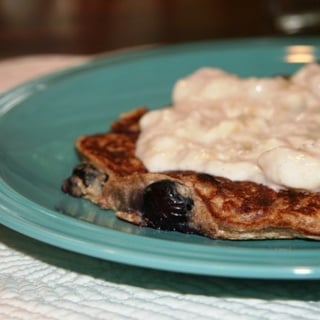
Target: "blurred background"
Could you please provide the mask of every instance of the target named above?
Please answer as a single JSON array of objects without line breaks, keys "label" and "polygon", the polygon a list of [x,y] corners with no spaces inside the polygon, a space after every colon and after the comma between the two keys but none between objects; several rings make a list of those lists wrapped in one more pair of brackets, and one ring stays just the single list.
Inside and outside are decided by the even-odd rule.
[{"label": "blurred background", "polygon": [[320,0],[166,0],[0,0],[0,58],[4,58],[21,55],[50,53],[59,54],[96,54],[111,50],[147,44],[166,44],[207,39],[236,38],[264,36],[277,36],[299,34],[320,35]]}]

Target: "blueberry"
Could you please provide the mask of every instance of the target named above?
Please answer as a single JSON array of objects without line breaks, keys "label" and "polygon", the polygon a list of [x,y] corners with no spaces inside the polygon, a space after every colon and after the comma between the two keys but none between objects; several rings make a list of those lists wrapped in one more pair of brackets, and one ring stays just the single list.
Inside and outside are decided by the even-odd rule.
[{"label": "blueberry", "polygon": [[187,232],[188,226],[188,217],[190,214],[194,204],[193,200],[191,198],[183,196],[178,192],[176,182],[169,180],[160,180],[160,181],[153,183],[146,187],[143,194],[142,213],[144,219],[148,226],[159,229],[166,230],[176,230],[178,231]]},{"label": "blueberry", "polygon": [[89,187],[100,175],[101,177],[101,172],[95,167],[92,165],[88,163],[82,163],[80,164],[74,168],[73,172],[73,176],[75,176],[81,179],[85,187]]},{"label": "blueberry", "polygon": [[75,197],[80,197],[84,196],[88,194],[89,190],[91,194],[93,193],[98,194],[101,192],[101,188],[107,180],[108,176],[100,171],[92,165],[87,163],[81,163],[75,167],[73,171],[71,176],[64,181],[61,187],[63,192],[67,193]]}]

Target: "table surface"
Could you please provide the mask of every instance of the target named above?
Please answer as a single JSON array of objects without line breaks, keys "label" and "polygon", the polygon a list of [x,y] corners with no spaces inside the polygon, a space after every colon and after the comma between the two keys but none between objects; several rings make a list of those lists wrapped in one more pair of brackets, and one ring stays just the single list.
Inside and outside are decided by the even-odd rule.
[{"label": "table surface", "polygon": [[[62,250],[29,238],[0,225],[0,319],[40,319],[44,320],[67,319],[113,319],[117,320],[132,319],[251,319],[295,319],[304,320],[317,319],[320,312],[320,281],[294,281],[252,280],[199,276],[151,270],[101,260]],[[0,0],[0,93],[37,76],[86,61],[94,55],[121,48],[154,43],[173,43],[185,41],[231,37],[274,35],[284,32],[275,27],[274,15],[280,13],[273,6],[273,1],[240,1],[251,5],[247,7],[230,1],[128,1],[102,1],[94,0],[42,1],[31,0],[19,2]],[[316,27],[309,29],[308,33],[319,34]]]}]

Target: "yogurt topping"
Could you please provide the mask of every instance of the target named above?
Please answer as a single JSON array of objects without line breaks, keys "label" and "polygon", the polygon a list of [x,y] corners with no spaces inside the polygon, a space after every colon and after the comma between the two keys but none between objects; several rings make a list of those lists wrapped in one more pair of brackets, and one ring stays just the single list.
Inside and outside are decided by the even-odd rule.
[{"label": "yogurt topping", "polygon": [[320,65],[311,64],[303,67],[288,79],[283,77],[265,78],[248,78],[242,79],[237,76],[215,68],[201,68],[189,76],[178,80],[173,89],[173,105],[166,108],[148,112],[141,120],[141,134],[137,143],[136,155],[141,159],[149,171],[158,172],[172,170],[192,170],[235,180],[248,180],[267,185],[277,190],[283,188],[298,188],[314,191],[320,191]]}]

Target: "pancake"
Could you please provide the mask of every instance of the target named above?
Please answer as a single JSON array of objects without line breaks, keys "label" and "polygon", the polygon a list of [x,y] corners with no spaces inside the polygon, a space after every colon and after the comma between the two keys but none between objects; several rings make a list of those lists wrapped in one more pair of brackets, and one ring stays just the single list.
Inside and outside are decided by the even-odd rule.
[{"label": "pancake", "polygon": [[320,193],[293,189],[284,189],[277,191],[267,186],[249,181],[233,181],[229,179],[193,171],[149,172],[141,161],[135,155],[136,143],[140,133],[139,120],[148,110],[144,108],[138,108],[120,116],[107,133],[79,137],[76,142],[76,147],[80,157],[80,162],[73,170],[70,176],[62,183],[62,190],[72,196],[87,199],[102,208],[114,210],[118,218],[142,227],[148,227],[164,230],[198,234],[214,239],[246,240],[253,239],[286,239],[299,238],[320,240]]}]

